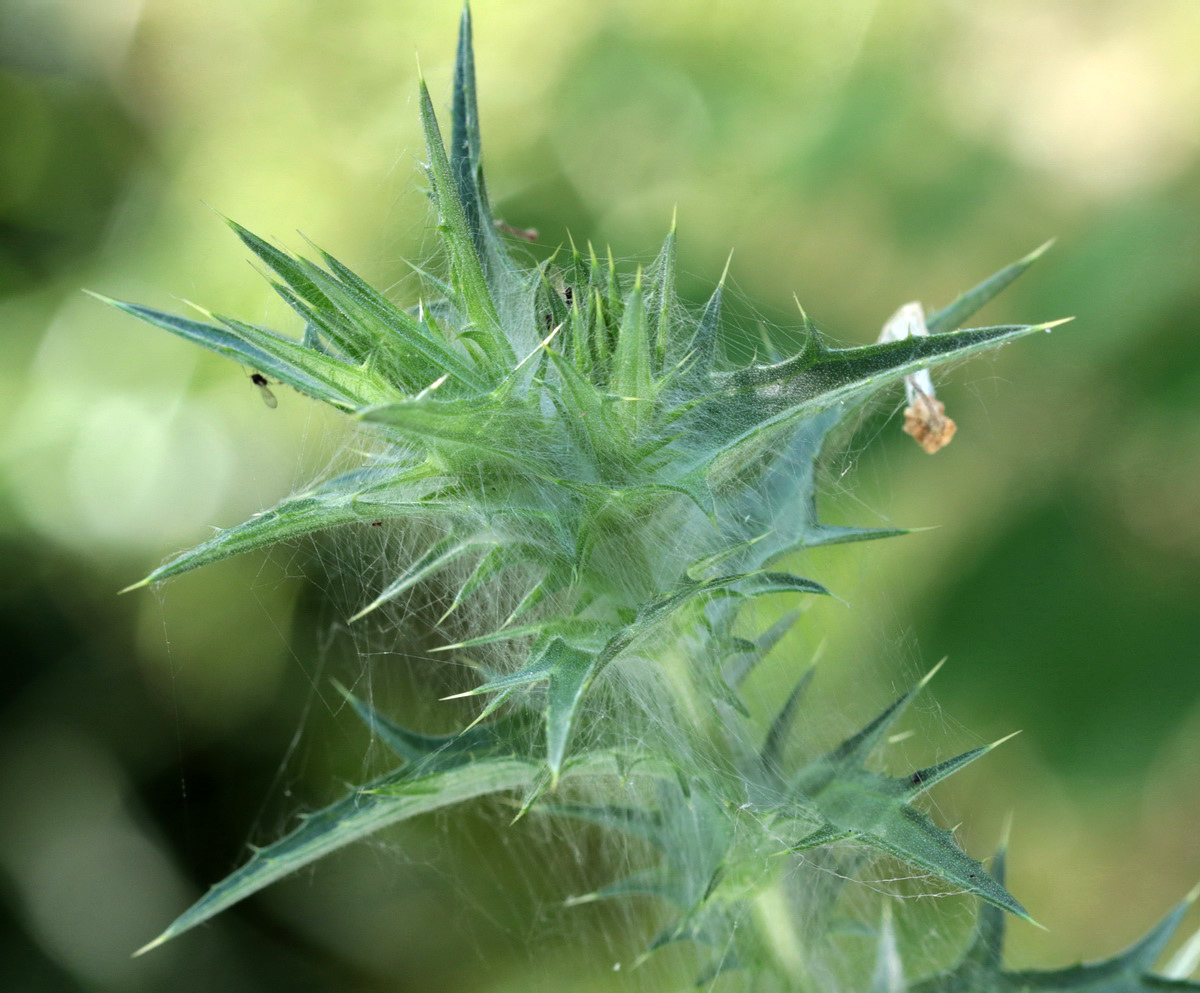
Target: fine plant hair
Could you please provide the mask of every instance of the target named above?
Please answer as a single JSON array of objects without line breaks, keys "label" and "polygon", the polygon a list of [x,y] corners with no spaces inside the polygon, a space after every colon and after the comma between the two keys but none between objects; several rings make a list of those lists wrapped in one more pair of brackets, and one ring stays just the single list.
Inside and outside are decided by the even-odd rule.
[{"label": "fine plant hair", "polygon": [[[933,395],[928,369],[1055,326],[1058,322],[963,328],[972,315],[1042,255],[1038,248],[926,318],[918,305],[905,305],[876,345],[830,348],[803,314],[790,353],[731,368],[720,357],[725,275],[694,314],[676,298],[674,225],[653,262],[628,273],[587,245],[570,244],[539,264],[514,249],[517,232],[494,219],[484,180],[469,11],[463,10],[447,143],[423,80],[418,85],[429,188],[441,249],[440,262],[420,269],[420,295],[394,303],[329,254],[294,255],[229,222],[304,327],[299,338],[203,310],[199,320],[109,299],[119,309],[242,364],[264,392],[285,384],[348,415],[356,423],[358,462],[166,562],[136,586],[156,583],[226,557],[323,531],[351,547],[370,535],[377,558],[351,622],[383,624],[372,643],[417,629],[472,676],[458,693],[462,726],[439,735],[412,730],[346,687],[336,687],[376,740],[395,753],[391,768],[314,813],[213,887],[143,950],[171,940],[280,878],[388,825],[489,795],[514,832],[533,822],[609,834],[614,850],[639,853],[616,879],[564,902],[655,901],[660,927],[644,936],[644,958],[675,942],[694,947],[694,981],[741,989],[903,991],[1200,990],[1185,958],[1153,971],[1188,901],[1128,950],[1106,961],[1055,972],[1015,972],[1005,968],[1002,945],[1007,917],[1031,918],[1004,884],[1004,851],[987,868],[923,811],[921,794],[996,746],[988,744],[929,767],[885,775],[878,760],[898,720],[938,667],[877,714],[837,714],[854,731],[833,747],[809,735],[805,696],[818,676],[809,658],[787,657],[784,638],[826,588],[787,568],[804,549],[899,535],[900,530],[827,524],[817,514],[818,467],[868,400],[903,381],[909,394],[909,431],[931,452],[954,431]],[[883,858],[979,902],[966,950],[934,974],[914,975],[891,923],[890,897],[854,883]],[[763,723],[747,707],[747,682],[767,657],[790,672],[792,689]],[[765,594],[793,599],[794,609],[764,626],[749,607]]]}]

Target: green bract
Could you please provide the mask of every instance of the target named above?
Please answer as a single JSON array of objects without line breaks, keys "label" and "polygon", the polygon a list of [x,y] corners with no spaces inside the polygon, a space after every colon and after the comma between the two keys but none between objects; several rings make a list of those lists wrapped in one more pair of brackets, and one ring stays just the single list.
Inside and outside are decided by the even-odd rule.
[{"label": "green bract", "polygon": [[[675,230],[652,264],[630,275],[574,246],[536,267],[512,258],[493,220],[482,173],[469,14],[464,12],[456,66],[448,151],[423,81],[419,93],[431,193],[445,265],[413,307],[395,304],[326,252],[294,257],[230,222],[305,328],[300,339],[205,311],[199,321],[113,300],[114,306],[273,378],[355,417],[371,453],[358,468],[326,480],[171,560],[136,586],[157,582],[219,559],[325,529],[393,521],[417,549],[381,587],[368,591],[354,620],[380,608],[397,609],[417,584],[437,584],[445,598],[427,624],[455,635],[442,650],[479,668],[480,716],[459,733],[434,738],[407,730],[344,690],[350,704],[400,761],[396,770],[357,788],[254,856],[173,923],[149,948],[185,931],[282,876],[388,824],[485,794],[514,793],[522,815],[581,820],[645,839],[660,854],[654,864],[571,902],[651,895],[674,907],[673,921],[648,948],[685,938],[709,949],[701,978],[742,966],[791,988],[809,988],[843,883],[871,852],[898,858],[986,901],[982,926],[994,933],[1001,911],[1028,917],[1002,884],[911,802],[991,746],[896,779],[872,770],[873,752],[923,681],[842,745],[814,759],[789,764],[784,751],[811,669],[763,736],[747,717],[738,687],[797,615],[750,642],[732,633],[741,605],[763,594],[824,595],[821,584],[787,572],[782,559],[800,548],[887,536],[897,531],[826,525],[816,515],[814,465],[831,430],[875,391],[916,372],[1054,326],[1046,324],[957,329],[1042,253],[1030,253],[928,319],[931,334],[857,348],[829,348],[804,318],[801,347],[771,364],[725,369],[717,358],[724,277],[697,316],[675,298]],[[996,959],[971,951],[961,965],[918,990],[1139,989],[1003,973]],[[751,909],[765,894],[786,884],[797,920],[760,928]],[[635,726],[638,677],[656,688],[652,721]],[[781,925],[800,954],[776,954]],[[833,871],[803,874],[815,856]]]}]

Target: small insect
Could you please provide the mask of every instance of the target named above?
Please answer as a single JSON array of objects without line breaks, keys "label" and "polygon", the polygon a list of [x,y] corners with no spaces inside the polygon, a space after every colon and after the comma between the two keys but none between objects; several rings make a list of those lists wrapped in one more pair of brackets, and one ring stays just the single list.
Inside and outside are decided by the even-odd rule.
[{"label": "small insect", "polygon": [[383,523],[382,521],[375,521],[370,525],[373,527],[381,527]]},{"label": "small insect", "polygon": [[923,782],[923,777],[920,771],[912,773],[910,780],[911,784],[917,785]]},{"label": "small insect", "polygon": [[258,388],[263,401],[267,407],[273,409],[277,407],[277,398],[269,387],[269,382],[265,376],[258,372],[254,372],[250,377],[252,383]]},{"label": "small insect", "polygon": [[572,286],[567,285],[563,292],[564,299],[567,307],[572,307],[574,295]]}]

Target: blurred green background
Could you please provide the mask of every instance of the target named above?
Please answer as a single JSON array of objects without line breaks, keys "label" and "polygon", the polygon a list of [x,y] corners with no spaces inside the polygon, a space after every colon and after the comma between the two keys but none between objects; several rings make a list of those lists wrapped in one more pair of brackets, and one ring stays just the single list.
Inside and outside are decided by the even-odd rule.
[{"label": "blurred green background", "polygon": [[[881,405],[829,471],[830,517],[938,528],[813,559],[810,570],[854,605],[823,607],[830,690],[856,721],[941,654],[951,658],[918,722],[927,756],[943,757],[1022,727],[1023,735],[937,792],[937,806],[976,855],[986,855],[1013,813],[1010,887],[1050,932],[1014,926],[1009,957],[1016,966],[1051,966],[1110,953],[1144,931],[1200,878],[1200,278],[1200,7],[1192,0],[731,2],[476,0],[476,40],[488,174],[499,215],[555,246],[570,232],[640,261],[652,255],[678,205],[683,295],[702,302],[734,246],[733,282],[743,326],[796,326],[793,292],[833,340],[864,344],[899,304],[917,297],[933,307],[1054,235],[1055,250],[980,317],[983,324],[1077,316],[1075,324],[959,368],[941,389],[960,436],[934,459],[919,452]],[[269,411],[240,369],[101,306],[82,287],[172,310],[184,298],[269,324],[283,316],[217,214],[300,248],[302,232],[387,287],[432,251],[420,173],[414,52],[444,109],[459,5],[391,0],[6,0],[0,6],[0,594],[6,667],[0,709],[0,979],[12,991],[628,989],[610,963],[627,952],[561,926],[546,858],[588,860],[523,848],[480,813],[452,832],[436,821],[411,827],[396,844],[364,845],[141,960],[128,955],[261,842],[362,773],[364,734],[331,701],[328,680],[363,664],[344,654],[329,581],[307,546],[212,567],[154,592],[114,595],[168,555],[298,487],[345,440],[336,421],[288,390]],[[381,657],[399,690],[428,696],[421,661]]]}]

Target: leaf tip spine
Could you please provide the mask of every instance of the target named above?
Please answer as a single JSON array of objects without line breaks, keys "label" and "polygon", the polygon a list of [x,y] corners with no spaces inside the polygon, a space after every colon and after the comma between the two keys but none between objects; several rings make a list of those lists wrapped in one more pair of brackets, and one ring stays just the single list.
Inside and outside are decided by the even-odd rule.
[{"label": "leaf tip spine", "polygon": [[129,305],[91,289],[83,288],[82,292],[105,304],[116,307],[119,309],[126,309]]},{"label": "leaf tip spine", "polygon": [[929,683],[948,660],[948,656],[945,656],[933,666],[933,667],[918,683],[914,688],[914,692],[922,690]]},{"label": "leaf tip spine", "polygon": [[1057,235],[1050,238],[1042,244],[1030,252],[1019,261],[1025,264],[1031,264],[1036,261],[1050,249],[1057,242]]},{"label": "leaf tip spine", "polygon": [[348,618],[346,623],[355,623],[381,606],[384,601],[383,599],[377,599]]},{"label": "leaf tip spine", "polygon": [[730,270],[735,249],[731,248],[728,254],[719,283],[719,287],[724,287]]},{"label": "leaf tip spine", "polygon": [[131,954],[130,958],[137,958],[160,946],[170,939],[173,936],[170,928],[157,937],[139,948]]},{"label": "leaf tip spine", "polygon": [[989,752],[1020,734],[1021,730],[1019,729],[993,742],[989,745],[985,746]]},{"label": "leaf tip spine", "polygon": [[806,327],[810,324],[810,320],[797,294],[793,292],[793,299],[799,311],[803,323]]},{"label": "leaf tip spine", "polygon": [[186,298],[181,298],[181,303],[190,308],[205,318],[212,320],[217,320],[214,314],[209,310],[201,305],[194,302]]}]

